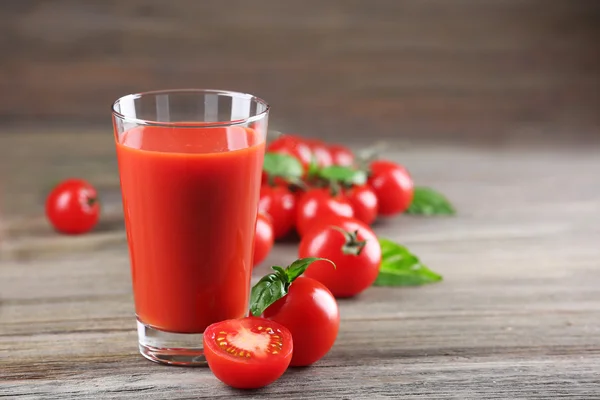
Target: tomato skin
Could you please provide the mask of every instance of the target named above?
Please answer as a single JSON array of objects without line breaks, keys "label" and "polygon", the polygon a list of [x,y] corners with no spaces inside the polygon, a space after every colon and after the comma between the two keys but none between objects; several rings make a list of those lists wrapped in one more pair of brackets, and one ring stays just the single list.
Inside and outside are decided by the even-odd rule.
[{"label": "tomato skin", "polygon": [[274,235],[273,226],[271,222],[271,217],[259,212],[257,216],[257,220],[255,230],[254,245],[253,266],[256,266],[266,259],[272,248],[274,243]]},{"label": "tomato skin", "polygon": [[[287,369],[291,361],[293,350],[293,343],[290,331],[280,324],[266,319],[253,317],[247,317],[236,320],[227,320],[210,325],[204,332],[203,341],[205,356],[211,370],[216,377],[227,385],[240,389],[254,389],[266,386],[278,379]],[[282,345],[279,349],[278,354],[266,353],[262,350],[261,354],[254,353],[249,357],[245,357],[238,352],[234,354],[229,353],[219,343],[223,340],[223,333],[237,335],[242,329],[249,330],[257,334],[270,327],[274,333],[280,336]],[[258,331],[258,327],[262,327],[261,331]]]},{"label": "tomato skin", "polygon": [[267,213],[271,216],[273,224],[273,230],[275,239],[279,239],[284,237],[291,231],[294,226],[296,215],[296,198],[292,192],[285,186],[278,186],[262,185],[260,192],[260,197],[258,206],[259,211]]},{"label": "tomato skin", "polygon": [[312,152],[309,147],[304,141],[297,137],[292,135],[282,135],[268,145],[266,150],[269,152],[273,152],[282,154],[286,154],[294,157],[300,161],[303,167],[305,172],[308,171],[312,158]]},{"label": "tomato skin", "polygon": [[[341,298],[354,296],[360,293],[372,285],[378,275],[382,256],[381,248],[374,232],[365,223],[353,218],[331,218],[329,223],[325,223],[319,227],[313,229],[302,238],[299,248],[299,257],[319,257],[326,258],[335,263],[336,269],[332,268],[328,262],[322,261],[317,261],[310,265],[303,276],[317,280],[325,285],[335,297]],[[346,254],[342,253],[342,246],[347,242],[343,234],[331,226],[334,225],[348,232],[358,231],[357,240],[366,242],[359,255]]]},{"label": "tomato skin", "polygon": [[368,182],[369,186],[375,191],[378,201],[379,210],[378,211],[380,215],[389,216],[404,212],[410,205],[412,201],[414,188],[412,179],[407,170],[402,166],[391,161],[377,160],[370,164],[371,173]]},{"label": "tomato skin", "polygon": [[325,217],[331,215],[350,217],[354,216],[352,207],[348,199],[341,194],[332,197],[329,189],[320,188],[316,189],[311,189],[304,194],[300,199],[297,206],[296,228],[300,236],[304,235],[316,222]]},{"label": "tomato skin", "polygon": [[80,234],[88,232],[95,226],[99,219],[100,207],[97,197],[97,193],[94,187],[85,180],[72,178],[59,183],[49,194],[46,200],[45,207],[46,216],[56,231],[66,234]]},{"label": "tomato skin", "polygon": [[354,217],[368,225],[371,225],[376,219],[378,212],[378,200],[375,192],[369,185],[365,185],[361,186],[357,186],[353,187],[346,192],[346,195],[353,208]]},{"label": "tomato skin", "polygon": [[324,142],[320,140],[316,139],[305,139],[305,141],[311,149],[312,153],[316,160],[318,166],[321,168],[327,167],[333,165],[333,160],[328,148]]},{"label": "tomato skin", "polygon": [[304,277],[299,277],[291,284],[288,294],[274,303],[265,310],[263,316],[284,326],[290,331],[294,344],[294,350],[290,366],[308,366],[322,358],[332,347],[337,337],[340,321],[339,309],[336,300],[328,289],[322,284],[316,280]]},{"label": "tomato skin", "polygon": [[353,166],[354,162],[354,155],[347,147],[340,145],[330,145],[328,148],[334,165],[343,166],[349,166],[347,167]]}]

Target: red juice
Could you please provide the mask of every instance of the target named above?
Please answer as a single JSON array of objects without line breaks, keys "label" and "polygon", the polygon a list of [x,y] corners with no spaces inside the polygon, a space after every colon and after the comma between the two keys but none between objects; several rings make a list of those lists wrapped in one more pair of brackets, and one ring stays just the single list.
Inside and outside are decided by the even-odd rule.
[{"label": "red juice", "polygon": [[253,242],[264,150],[264,138],[252,129],[240,127],[183,127],[141,126],[125,132],[116,145],[131,266],[136,313],[143,323],[163,331],[179,333],[202,333],[207,326],[218,321],[245,316],[247,312],[252,268]]}]

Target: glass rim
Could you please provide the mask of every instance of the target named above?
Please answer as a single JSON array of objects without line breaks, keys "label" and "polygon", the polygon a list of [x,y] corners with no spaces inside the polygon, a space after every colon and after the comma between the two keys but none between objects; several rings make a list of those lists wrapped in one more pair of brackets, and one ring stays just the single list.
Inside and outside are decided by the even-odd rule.
[{"label": "glass rim", "polygon": [[[270,105],[263,99],[248,93],[225,90],[188,88],[186,89],[175,89],[155,90],[128,94],[120,97],[114,101],[111,107],[111,112],[113,116],[126,121],[146,126],[171,127],[204,128],[230,126],[246,124],[260,120],[266,116],[270,110]],[[265,109],[261,112],[246,118],[228,121],[223,121],[203,122],[197,121],[175,122],[163,122],[137,118],[127,116],[116,110],[116,106],[123,100],[127,98],[139,98],[143,96],[154,96],[162,94],[178,94],[180,93],[198,93],[222,95],[233,97],[243,97],[264,105]]]}]

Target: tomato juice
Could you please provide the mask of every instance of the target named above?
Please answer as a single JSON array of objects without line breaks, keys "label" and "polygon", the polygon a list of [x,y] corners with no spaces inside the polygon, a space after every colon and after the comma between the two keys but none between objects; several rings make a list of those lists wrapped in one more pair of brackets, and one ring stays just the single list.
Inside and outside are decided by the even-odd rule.
[{"label": "tomato juice", "polygon": [[242,317],[247,314],[253,256],[253,244],[264,149],[264,138],[254,130],[238,126],[175,127],[163,126],[139,126],[121,134],[116,144],[127,236],[130,254],[136,313],[140,322],[160,330],[177,333],[202,333],[206,327],[215,322]]}]

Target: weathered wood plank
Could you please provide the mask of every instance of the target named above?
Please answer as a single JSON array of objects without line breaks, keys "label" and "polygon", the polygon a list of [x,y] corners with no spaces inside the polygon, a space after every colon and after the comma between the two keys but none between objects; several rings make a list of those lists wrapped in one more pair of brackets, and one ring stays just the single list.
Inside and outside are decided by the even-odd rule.
[{"label": "weathered wood plank", "polygon": [[0,98],[0,118],[14,122],[100,123],[109,128],[108,104],[125,93],[161,88],[194,86],[226,88],[257,93],[275,105],[273,123],[286,129],[332,138],[337,134],[358,135],[373,131],[385,136],[435,137],[468,133],[469,140],[492,139],[513,128],[525,132],[533,126],[544,126],[545,135],[579,136],[599,123],[597,109],[600,94],[598,41],[600,8],[597,2],[582,0],[425,1],[398,1],[312,0],[206,1],[180,0],[173,2],[138,0],[97,2],[21,0],[5,2],[0,18],[0,49],[4,55],[0,70],[0,87],[5,95]]},{"label": "weathered wood plank", "polygon": [[[586,148],[548,148],[514,147],[478,149],[447,146],[402,145],[394,140],[385,155],[409,165],[416,179],[444,190],[461,211],[455,218],[421,218],[401,217],[376,225],[377,233],[404,242],[432,268],[444,274],[444,283],[412,289],[372,288],[356,299],[339,301],[343,318],[339,339],[330,353],[312,368],[291,370],[277,383],[261,391],[242,393],[223,387],[206,369],[169,368],[151,364],[137,354],[127,252],[122,234],[109,230],[85,237],[86,246],[68,245],[69,240],[37,227],[13,231],[13,242],[30,249],[28,259],[5,256],[0,263],[0,396],[29,399],[46,398],[228,398],[233,397],[298,399],[307,397],[339,399],[380,398],[475,398],[498,399],[597,398],[600,386],[597,371],[600,366],[600,277],[597,273],[600,256],[600,197],[596,171],[600,170],[599,147],[591,141]],[[119,221],[118,196],[113,196],[115,171],[111,163],[97,163],[95,175],[107,183],[109,209]],[[282,263],[294,257],[295,243],[278,244],[266,263]],[[91,151],[106,159],[112,156],[107,142]],[[51,253],[35,246],[48,242],[63,243]],[[96,238],[100,243],[109,236],[109,242],[94,248]],[[10,161],[14,166],[25,165],[15,157]],[[257,269],[255,278],[266,270],[265,264]]]}]

